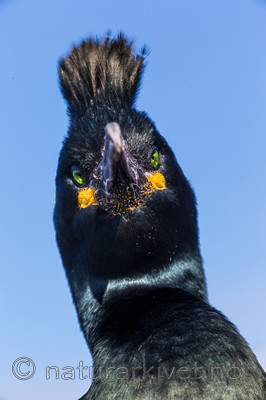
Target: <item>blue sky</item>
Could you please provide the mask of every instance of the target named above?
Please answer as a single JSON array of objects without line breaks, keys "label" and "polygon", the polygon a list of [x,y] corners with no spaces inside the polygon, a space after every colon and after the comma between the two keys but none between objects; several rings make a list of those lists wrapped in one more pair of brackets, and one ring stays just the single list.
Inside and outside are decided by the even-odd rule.
[{"label": "blue sky", "polygon": [[[54,201],[54,180],[58,155],[68,124],[64,103],[58,88],[57,68],[58,58],[70,50],[71,45],[92,34],[102,36],[109,28],[115,33],[121,30],[136,40],[136,48],[146,43],[151,50],[137,107],[147,111],[174,150],[180,164],[195,189],[198,201],[201,246],[208,283],[210,301],[236,324],[262,363],[266,368],[266,329],[265,306],[266,257],[265,253],[266,233],[266,33],[266,3],[258,0],[144,0],[126,1],[47,0],[43,2],[32,0],[8,0],[0,2],[0,101],[1,205],[1,281],[0,285],[1,317],[1,333],[0,400],[78,399],[89,388],[89,380],[45,379],[45,366],[59,365],[61,375],[65,366],[77,367],[80,360],[91,366],[90,354],[79,328],[67,283],[55,243],[52,216]],[[12,376],[11,367],[14,360],[23,356],[30,357],[36,363],[36,375],[31,379],[24,382]]]}]

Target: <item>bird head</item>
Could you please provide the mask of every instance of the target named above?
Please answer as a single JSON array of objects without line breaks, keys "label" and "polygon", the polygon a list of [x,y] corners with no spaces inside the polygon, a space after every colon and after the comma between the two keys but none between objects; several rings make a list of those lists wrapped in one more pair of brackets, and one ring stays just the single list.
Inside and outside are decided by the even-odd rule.
[{"label": "bird head", "polygon": [[82,265],[82,276],[89,275],[105,279],[111,279],[144,274],[151,270],[161,269],[186,255],[199,255],[198,242],[197,213],[194,193],[176,160],[175,155],[164,138],[146,113],[137,111],[134,105],[145,63],[145,50],[136,56],[132,44],[122,34],[115,39],[108,38],[102,41],[90,39],[85,41],[78,47],[74,47],[70,56],[61,60],[59,72],[62,92],[67,102],[70,119],[70,126],[60,154],[56,180],[56,202],[54,216],[58,244],[67,273],[79,273]]}]

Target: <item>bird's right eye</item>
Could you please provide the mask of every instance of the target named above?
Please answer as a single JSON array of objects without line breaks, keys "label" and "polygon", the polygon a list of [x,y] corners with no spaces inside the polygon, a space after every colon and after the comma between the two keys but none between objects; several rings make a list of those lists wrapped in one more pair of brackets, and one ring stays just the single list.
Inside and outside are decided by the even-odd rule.
[{"label": "bird's right eye", "polygon": [[75,184],[77,184],[79,186],[84,186],[84,185],[86,182],[86,178],[84,174],[82,171],[76,168],[73,168],[72,171],[72,176]]}]

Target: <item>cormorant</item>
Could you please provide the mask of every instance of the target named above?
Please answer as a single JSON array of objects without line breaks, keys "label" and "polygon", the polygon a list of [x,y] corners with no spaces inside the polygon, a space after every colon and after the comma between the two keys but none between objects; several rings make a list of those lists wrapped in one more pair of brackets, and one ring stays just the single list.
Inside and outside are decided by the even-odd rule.
[{"label": "cormorant", "polygon": [[196,203],[195,196],[170,147],[146,113],[136,110],[134,105],[145,64],[145,49],[138,55],[134,54],[133,43],[120,33],[117,37],[100,40],[89,38],[73,49],[71,55],[61,60],[59,69],[61,89],[68,106],[70,125],[60,154],[56,180],[56,202],[54,214],[57,241],[70,286],[81,328],[90,348],[94,361],[94,379],[89,391],[81,399],[110,400],[114,399],[167,400],[266,400],[265,375],[255,356],[236,328],[224,315],[209,304],[199,245]]}]

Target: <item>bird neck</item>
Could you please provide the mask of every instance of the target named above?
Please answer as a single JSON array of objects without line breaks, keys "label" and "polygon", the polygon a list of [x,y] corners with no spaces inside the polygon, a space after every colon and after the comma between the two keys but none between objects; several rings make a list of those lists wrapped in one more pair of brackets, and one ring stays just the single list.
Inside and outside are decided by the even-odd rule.
[{"label": "bird neck", "polygon": [[[123,314],[125,310],[124,300],[130,298],[130,302],[126,304],[134,303],[134,296],[144,295],[152,290],[159,291],[163,289],[180,289],[208,303],[206,283],[200,255],[192,256],[188,255],[181,260],[173,262],[163,269],[151,272],[142,276],[109,280],[102,280],[98,278],[90,277],[86,280],[81,281],[70,280],[72,292],[79,319],[80,324],[86,340],[93,354],[98,342],[102,342],[100,325],[105,317],[106,311],[110,306],[110,301],[116,300],[116,304],[123,304]],[[115,318],[119,323],[119,319],[124,319],[119,306],[115,313]]]}]

